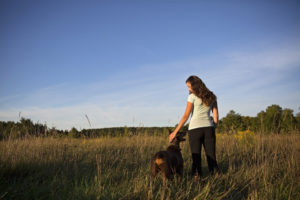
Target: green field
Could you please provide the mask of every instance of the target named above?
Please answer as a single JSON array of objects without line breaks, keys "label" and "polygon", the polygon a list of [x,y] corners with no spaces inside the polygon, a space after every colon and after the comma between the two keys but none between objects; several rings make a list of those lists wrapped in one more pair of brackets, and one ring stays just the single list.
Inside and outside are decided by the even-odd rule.
[{"label": "green field", "polygon": [[204,177],[200,182],[193,182],[189,174],[191,166],[191,159],[188,141],[182,144],[182,152],[184,160],[184,177],[182,182],[173,181],[164,187],[160,176],[155,179],[151,188],[150,186],[150,165],[151,157],[158,151],[166,148],[168,144],[167,136],[102,137],[97,139],[47,138],[34,138],[0,141],[0,199],[215,199],[279,199],[300,199],[300,135],[269,135],[265,136],[253,135],[245,135],[241,137],[235,137],[231,135],[217,135],[217,160],[222,173],[214,176],[209,175],[203,150],[202,162]]}]

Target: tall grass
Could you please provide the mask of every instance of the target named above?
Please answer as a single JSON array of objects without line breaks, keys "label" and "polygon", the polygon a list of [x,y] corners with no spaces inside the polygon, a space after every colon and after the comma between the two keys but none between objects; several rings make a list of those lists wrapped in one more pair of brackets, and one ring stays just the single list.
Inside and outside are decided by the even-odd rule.
[{"label": "tall grass", "polygon": [[19,140],[0,141],[0,199],[271,199],[300,199],[300,135],[281,135],[255,136],[240,138],[229,135],[217,135],[217,160],[222,173],[210,177],[203,150],[202,164],[205,177],[199,182],[193,182],[189,174],[191,166],[191,159],[188,141],[182,144],[182,152],[184,160],[184,179],[180,182],[172,181],[164,188],[161,178],[157,177],[151,186],[150,181],[150,165],[151,157],[158,151],[166,148],[168,144],[168,137],[154,136],[108,137],[93,139],[73,139],[35,138]]}]

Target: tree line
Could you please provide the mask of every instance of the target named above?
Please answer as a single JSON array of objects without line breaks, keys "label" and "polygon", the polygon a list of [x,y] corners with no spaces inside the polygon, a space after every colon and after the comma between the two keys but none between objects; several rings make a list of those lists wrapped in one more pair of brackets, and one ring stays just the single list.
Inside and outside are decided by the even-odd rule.
[{"label": "tree line", "polygon": [[[128,126],[120,127],[77,130],[74,126],[71,130],[59,130],[54,127],[48,128],[46,124],[37,123],[33,123],[31,119],[21,118],[19,122],[7,121],[9,122],[0,121],[0,139],[12,139],[36,136],[37,137],[46,137],[50,136],[55,137],[69,137],[76,138],[83,137],[90,138],[106,136],[122,136],[145,135],[168,135],[168,129],[174,129],[174,127],[126,127]],[[268,134],[272,133],[277,134],[300,133],[300,112],[294,116],[292,109],[287,108],[283,109],[278,105],[274,105],[268,106],[265,111],[261,111],[255,117],[243,116],[231,109],[228,114],[220,120],[216,128],[216,133],[233,134],[240,131],[250,130],[257,134]],[[182,131],[188,131],[188,123],[182,129]]]},{"label": "tree line", "polygon": [[228,114],[223,118],[220,121],[217,128],[217,132],[222,133],[234,133],[238,131],[242,131],[249,130],[255,133],[262,133],[267,134],[271,133],[278,134],[295,133],[299,133],[300,129],[300,113],[298,113],[294,117],[293,110],[288,108],[283,109],[278,105],[274,104],[267,107],[265,111],[261,111],[254,117],[242,116],[231,109]]},{"label": "tree line", "polygon": [[168,129],[172,129],[174,127],[126,127],[128,126],[120,127],[105,128],[91,129],[86,129],[78,130],[74,127],[69,130],[60,130],[53,127],[48,129],[47,124],[35,123],[30,119],[21,118],[19,122],[7,121],[9,122],[0,121],[0,140],[7,139],[12,139],[34,137],[50,137],[48,136],[59,138],[63,137],[80,138],[82,137],[87,138],[93,138],[107,136],[122,136],[145,135],[155,135],[157,136],[162,135],[166,135],[169,133]]}]

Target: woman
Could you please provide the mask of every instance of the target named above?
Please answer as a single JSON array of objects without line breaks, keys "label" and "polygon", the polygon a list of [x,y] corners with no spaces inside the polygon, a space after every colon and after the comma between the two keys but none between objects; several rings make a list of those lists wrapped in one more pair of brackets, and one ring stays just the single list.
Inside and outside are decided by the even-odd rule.
[{"label": "woman", "polygon": [[[216,159],[216,152],[215,154],[216,143],[215,128],[218,122],[218,114],[217,99],[213,92],[208,89],[199,77],[195,76],[191,76],[185,81],[189,91],[188,100],[185,112],[176,129],[171,133],[169,137],[169,141],[171,142],[178,132],[188,119],[191,112],[193,110],[188,130],[189,142],[192,155],[192,176],[197,180],[202,176],[201,157],[201,153],[202,145],[203,143],[206,154],[208,166],[210,173],[213,174],[214,172],[219,170]],[[211,119],[210,114],[211,110],[213,113],[213,120]]]}]

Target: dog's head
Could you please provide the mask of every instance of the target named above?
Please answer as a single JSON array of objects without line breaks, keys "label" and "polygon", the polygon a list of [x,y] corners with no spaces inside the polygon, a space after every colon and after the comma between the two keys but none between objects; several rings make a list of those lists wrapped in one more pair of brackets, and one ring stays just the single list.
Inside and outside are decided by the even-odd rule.
[{"label": "dog's head", "polygon": [[[187,140],[183,137],[186,135],[186,132],[178,132],[175,137],[172,141],[171,143],[175,144],[179,144],[181,142]],[[169,134],[173,133],[171,132],[173,131],[169,129]]]}]

